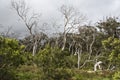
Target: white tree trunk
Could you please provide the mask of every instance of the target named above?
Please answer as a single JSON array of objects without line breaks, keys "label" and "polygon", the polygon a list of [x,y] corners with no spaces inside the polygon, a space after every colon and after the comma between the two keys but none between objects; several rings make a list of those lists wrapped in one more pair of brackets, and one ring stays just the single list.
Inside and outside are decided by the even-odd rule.
[{"label": "white tree trunk", "polygon": [[62,48],[62,52],[65,48],[66,44],[66,34],[64,34],[63,44]]},{"label": "white tree trunk", "polygon": [[80,67],[80,54],[79,49],[77,53],[78,53],[78,70]]},{"label": "white tree trunk", "polygon": [[33,54],[32,52],[33,56],[34,56],[36,52],[37,46],[37,41],[35,41],[33,48]]},{"label": "white tree trunk", "polygon": [[78,62],[77,60],[78,68],[79,70],[80,68],[80,63],[81,57],[82,49],[83,48],[79,49],[80,48],[76,49],[76,52],[78,56]]},{"label": "white tree trunk", "polygon": [[102,69],[100,65],[101,63],[102,65],[102,61],[97,61],[99,62],[95,63],[94,67],[94,71],[97,71],[97,67],[101,70]]}]

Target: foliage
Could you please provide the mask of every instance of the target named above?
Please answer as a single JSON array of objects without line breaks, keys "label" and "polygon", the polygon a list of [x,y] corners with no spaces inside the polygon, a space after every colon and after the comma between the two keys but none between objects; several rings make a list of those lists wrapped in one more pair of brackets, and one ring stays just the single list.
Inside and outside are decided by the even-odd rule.
[{"label": "foliage", "polygon": [[97,28],[99,28],[99,29],[107,38],[110,37],[118,37],[117,30],[117,29],[120,25],[120,22],[118,22],[118,17],[108,17],[104,20],[106,21],[102,21],[98,22]]},{"label": "foliage", "polygon": [[120,40],[118,38],[114,38],[110,37],[106,40],[105,40],[101,43],[103,43],[104,50],[105,48],[104,52],[107,58],[108,55],[108,60],[113,64],[118,67],[120,66]]},{"label": "foliage", "polygon": [[18,41],[14,39],[6,38],[1,37],[0,40],[0,45],[1,43],[0,48],[0,52],[1,62],[0,60],[1,64],[0,66],[3,67],[7,67],[12,65],[17,66],[20,64],[23,64],[25,59],[24,56],[25,55],[21,53],[23,53],[24,45],[19,45]]},{"label": "foliage", "polygon": [[20,65],[16,70],[16,74],[17,78],[16,76],[17,80],[32,80],[30,79],[35,80],[39,80],[40,75],[39,72],[40,72],[39,68],[35,65]]},{"label": "foliage", "polygon": [[112,75],[115,73],[111,72],[105,71],[100,71],[96,72],[87,70],[88,71],[82,70],[73,70],[75,71],[75,75],[71,78],[74,80],[112,80]]},{"label": "foliage", "polygon": [[0,68],[0,80],[16,80],[16,75],[15,68],[11,67],[7,68]]},{"label": "foliage", "polygon": [[[58,36],[50,38],[45,34],[44,29],[43,27],[47,26],[46,23],[42,25],[42,27],[38,28],[40,14],[34,14],[34,13],[30,15],[31,12],[29,7],[28,6],[25,1],[15,1],[13,0],[11,3],[12,7],[17,13],[17,14],[25,24],[30,34],[30,35],[19,42],[15,39],[6,38],[0,37],[0,79],[2,79],[7,80],[8,78],[11,80],[30,80],[28,79],[35,80],[71,80],[69,79],[76,80],[107,80],[111,79],[109,72],[105,71],[98,72],[94,72],[90,73],[84,70],[92,70],[94,66],[94,64],[98,61],[102,61],[104,65],[103,64],[105,70],[106,69],[113,70],[114,66],[119,70],[120,64],[120,40],[118,39],[120,34],[120,23],[118,19],[118,17],[109,17],[102,21],[98,22],[97,21],[97,26],[86,25],[82,26],[81,27],[81,22],[83,22],[85,18],[84,16],[79,14],[79,11],[75,11],[77,10],[72,7],[68,6],[65,5],[61,6],[60,11],[62,13],[64,20],[62,20],[63,22],[59,25],[55,23],[53,26],[56,27],[60,27],[64,28],[59,31],[63,30],[60,36]],[[119,72],[114,74],[113,79],[115,79],[119,76]],[[77,71],[76,71],[76,67],[83,69],[83,71],[77,69]],[[33,53],[33,56],[31,56],[31,53]],[[48,45],[46,47],[46,44],[50,44]],[[24,45],[19,45],[22,44]],[[3,75],[6,74],[8,75]]]},{"label": "foliage", "polygon": [[[13,38],[7,38],[0,36],[0,80],[51,80],[110,80],[114,79],[115,80],[119,80],[120,72],[120,68],[119,70],[120,64],[120,39],[118,38],[119,34],[118,35],[116,31],[119,25],[119,23],[116,19],[112,18],[108,18],[107,20],[100,23],[97,26],[99,28],[98,32],[96,28],[94,28],[95,26],[83,26],[79,28],[79,32],[78,34],[68,33],[66,35],[66,42],[64,50],[61,50],[62,44],[62,40],[63,35],[60,36],[56,38],[57,37],[50,38],[43,34],[44,35],[37,35],[40,37],[37,41],[37,46],[36,55],[32,57],[32,48],[34,43],[34,39],[33,39],[37,34],[33,35],[33,37],[29,36],[22,40],[18,40]],[[94,65],[96,61],[101,61],[103,62],[102,66],[103,70],[94,72],[93,69]],[[77,64],[78,62],[78,57],[80,58],[79,62],[80,70],[75,68],[79,67],[78,66]],[[116,70],[113,69],[113,66],[115,66]],[[79,52],[79,57],[78,55]],[[110,69],[108,70],[105,69]]]},{"label": "foliage", "polygon": [[[1,72],[3,73],[0,72],[0,79],[9,80],[7,79],[12,80],[16,79],[15,78],[15,74],[14,76],[15,72],[16,66],[17,68],[20,64],[24,64],[26,62],[27,58],[25,56],[26,54],[25,53],[23,54],[24,45],[19,45],[19,43],[16,39],[12,39],[8,38],[0,37],[0,71],[3,71]],[[7,75],[4,75],[5,74]]]},{"label": "foliage", "polygon": [[120,80],[120,71],[116,72],[113,76],[113,80]]},{"label": "foliage", "polygon": [[42,71],[42,72],[40,73],[45,75],[41,78],[44,80],[46,79],[53,80],[55,79],[60,80],[62,79],[65,80],[69,78],[70,78],[71,74],[71,73],[68,72],[67,68],[70,68],[72,64],[69,60],[70,55],[69,53],[65,51],[61,51],[61,49],[57,48],[51,48],[48,44],[45,49],[44,49],[38,53],[35,59],[35,63],[38,64],[36,65],[40,67]]}]

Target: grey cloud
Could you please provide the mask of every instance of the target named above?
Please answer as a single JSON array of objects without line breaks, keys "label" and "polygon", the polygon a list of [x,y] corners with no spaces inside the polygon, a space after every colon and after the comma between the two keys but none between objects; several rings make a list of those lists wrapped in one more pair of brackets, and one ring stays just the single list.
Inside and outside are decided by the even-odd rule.
[{"label": "grey cloud", "polygon": [[[94,22],[103,18],[103,16],[119,16],[120,14],[120,10],[119,12],[120,6],[120,0],[26,0],[27,2],[34,12],[40,13],[42,14],[41,21],[43,20],[43,22],[45,21],[52,22],[52,20],[55,21],[55,19],[59,19],[60,17],[60,12],[59,14],[58,9],[62,4],[71,5],[75,6],[75,7],[89,18],[89,20],[92,20]],[[12,0],[0,0],[0,24],[2,24],[6,26],[13,26],[16,31],[26,31],[26,29],[24,25],[20,20],[19,22],[19,18],[16,14],[15,11],[11,9],[10,5],[10,1]]]}]

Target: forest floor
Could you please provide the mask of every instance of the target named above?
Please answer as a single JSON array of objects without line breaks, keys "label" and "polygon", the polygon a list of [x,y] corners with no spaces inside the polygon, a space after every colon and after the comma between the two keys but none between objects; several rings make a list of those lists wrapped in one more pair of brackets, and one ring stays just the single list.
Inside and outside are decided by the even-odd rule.
[{"label": "forest floor", "polygon": [[73,80],[113,80],[112,77],[114,75],[115,71],[106,71],[108,70],[101,71],[97,71],[95,72],[91,70],[87,71],[88,70],[76,70],[75,73],[75,77],[74,75]]}]

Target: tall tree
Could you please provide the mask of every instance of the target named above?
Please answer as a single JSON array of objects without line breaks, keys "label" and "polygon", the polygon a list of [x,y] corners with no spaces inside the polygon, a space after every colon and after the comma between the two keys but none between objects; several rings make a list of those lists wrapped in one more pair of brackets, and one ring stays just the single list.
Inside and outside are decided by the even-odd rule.
[{"label": "tall tree", "polygon": [[88,55],[86,59],[83,64],[83,65],[80,66],[83,67],[86,63],[90,61],[94,61],[94,59],[92,59],[92,58],[94,51],[94,46],[96,38],[97,32],[95,27],[91,26],[88,26],[84,25],[86,26],[81,26],[79,29],[79,36],[78,36],[80,41],[77,43],[81,44],[83,51],[82,49],[82,54],[83,52],[85,56],[85,53]]},{"label": "tall tree", "polygon": [[17,1],[13,0],[12,1],[11,3],[13,8],[17,13],[18,15],[24,23],[27,28],[29,31],[30,35],[31,35],[34,42],[33,45],[33,53],[32,51],[33,57],[35,55],[37,47],[37,44],[40,38],[41,37],[37,37],[41,35],[37,35],[38,33],[36,35],[36,31],[34,31],[36,27],[38,27],[39,20],[40,16],[39,14],[31,13],[30,10],[29,6],[26,4],[25,0],[21,0]]},{"label": "tall tree", "polygon": [[64,28],[63,33],[63,43],[62,50],[64,50],[66,45],[66,40],[67,36],[66,38],[67,34],[67,33],[76,31],[76,29],[80,26],[81,22],[83,22],[85,20],[85,16],[81,15],[79,12],[74,9],[74,7],[66,6],[67,5],[62,5],[60,9],[61,14],[62,13],[64,21],[63,28]]},{"label": "tall tree", "polygon": [[118,22],[118,18],[116,17],[109,17],[107,18],[103,21],[98,22],[97,28],[101,31],[99,32],[102,32],[107,38],[110,37],[118,37],[117,30],[120,26],[120,22]]}]

